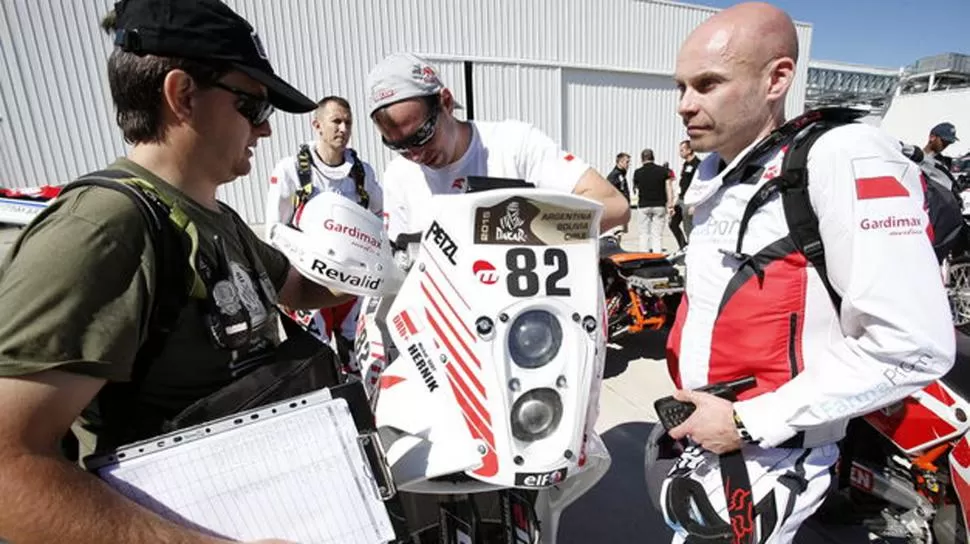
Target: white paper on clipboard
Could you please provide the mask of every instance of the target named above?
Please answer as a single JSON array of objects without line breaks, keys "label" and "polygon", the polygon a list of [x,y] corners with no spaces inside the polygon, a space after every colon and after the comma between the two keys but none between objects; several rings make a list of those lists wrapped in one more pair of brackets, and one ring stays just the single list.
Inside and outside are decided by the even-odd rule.
[{"label": "white paper on clipboard", "polygon": [[277,537],[305,544],[371,544],[387,542],[395,538],[392,525],[357,440],[358,433],[346,400],[332,399],[327,389],[296,399],[250,411],[140,443],[117,452],[87,461],[88,468],[117,490],[142,505],[178,523],[222,537],[244,541]]}]

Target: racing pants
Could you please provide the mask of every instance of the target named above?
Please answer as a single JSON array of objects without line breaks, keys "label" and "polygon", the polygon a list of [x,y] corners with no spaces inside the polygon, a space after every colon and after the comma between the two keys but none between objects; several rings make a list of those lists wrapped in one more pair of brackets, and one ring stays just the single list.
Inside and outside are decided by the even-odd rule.
[{"label": "racing pants", "polygon": [[[721,542],[733,544],[780,544],[792,542],[801,524],[819,508],[825,499],[832,478],[831,469],[838,457],[838,448],[833,443],[809,449],[763,448],[756,446],[744,446],[741,451],[721,456],[693,446],[686,449],[672,468],[663,483],[660,498],[665,521],[674,531],[673,544],[689,544],[697,542]],[[718,534],[724,538],[709,539]]]}]

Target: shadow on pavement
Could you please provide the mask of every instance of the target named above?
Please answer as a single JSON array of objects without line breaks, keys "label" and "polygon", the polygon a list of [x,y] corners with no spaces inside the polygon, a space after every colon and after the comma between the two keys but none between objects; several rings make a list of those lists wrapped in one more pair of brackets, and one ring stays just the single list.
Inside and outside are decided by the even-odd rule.
[{"label": "shadow on pavement", "polygon": [[611,467],[596,486],[574,503],[564,512],[559,531],[558,544],[615,543],[661,543],[670,542],[672,534],[659,513],[654,508],[647,494],[644,465],[645,443],[655,423],[639,422],[630,422],[616,426],[604,433],[602,437],[612,457]]},{"label": "shadow on pavement", "polygon": [[640,359],[651,359],[663,361],[666,357],[665,348],[668,333],[666,330],[654,331],[650,330],[622,338],[608,347],[604,373],[604,379],[614,378],[626,371],[630,362]]}]

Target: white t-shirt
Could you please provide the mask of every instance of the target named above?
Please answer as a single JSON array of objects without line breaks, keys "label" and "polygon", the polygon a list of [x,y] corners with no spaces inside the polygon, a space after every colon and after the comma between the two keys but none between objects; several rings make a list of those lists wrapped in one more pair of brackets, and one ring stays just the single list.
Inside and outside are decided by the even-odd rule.
[{"label": "white t-shirt", "polygon": [[[300,185],[297,169],[297,156],[293,155],[279,161],[272,172],[267,200],[265,225],[267,238],[271,227],[275,222],[289,223],[292,219],[295,209],[294,195]],[[354,201],[359,202],[355,182],[349,175],[354,161],[349,150],[344,152],[344,162],[338,166],[330,166],[325,163],[317,152],[314,143],[310,143],[311,155],[311,177],[313,188],[312,196],[322,192],[338,193]],[[366,161],[361,161],[365,172],[365,189],[369,195],[369,210],[380,216],[383,212],[383,189],[377,180],[373,168]]]},{"label": "white t-shirt", "polygon": [[472,128],[472,137],[468,150],[457,162],[439,169],[425,167],[400,156],[391,161],[383,174],[383,183],[386,193],[385,215],[390,240],[396,240],[399,235],[420,232],[427,228],[431,219],[423,210],[428,209],[432,195],[462,193],[466,176],[484,176],[521,179],[533,183],[539,188],[571,192],[589,167],[583,160],[562,150],[552,139],[530,124],[512,120],[499,122],[469,122]]}]

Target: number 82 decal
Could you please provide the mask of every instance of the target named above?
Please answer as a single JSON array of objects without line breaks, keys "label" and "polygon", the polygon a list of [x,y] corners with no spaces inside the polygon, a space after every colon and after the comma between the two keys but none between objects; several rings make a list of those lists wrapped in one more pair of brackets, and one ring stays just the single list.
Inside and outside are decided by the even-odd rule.
[{"label": "number 82 decal", "polygon": [[[536,251],[530,248],[512,248],[506,254],[506,265],[509,271],[506,281],[509,294],[516,297],[531,297],[539,294],[541,286],[540,275],[535,271],[538,265]],[[567,255],[564,250],[557,248],[548,248],[543,253],[543,262],[545,266],[555,268],[546,277],[544,282],[545,296],[571,296],[571,290],[567,287],[562,287],[558,284],[569,272]]]}]

